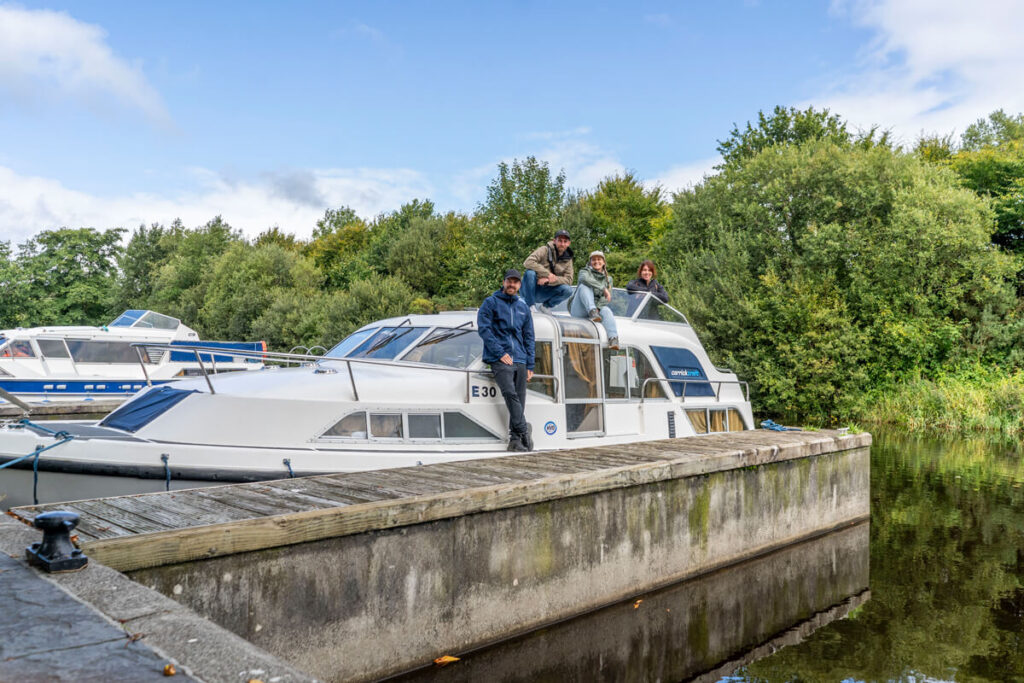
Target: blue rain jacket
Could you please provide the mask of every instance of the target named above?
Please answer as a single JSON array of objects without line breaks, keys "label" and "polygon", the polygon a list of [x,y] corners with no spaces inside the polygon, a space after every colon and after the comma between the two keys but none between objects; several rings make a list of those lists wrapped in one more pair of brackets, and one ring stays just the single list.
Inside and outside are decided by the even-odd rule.
[{"label": "blue rain jacket", "polygon": [[488,364],[499,362],[501,357],[507,353],[512,357],[514,363],[523,363],[528,370],[533,370],[535,363],[535,339],[532,315],[525,301],[518,296],[510,296],[499,289],[485,299],[478,311],[477,322],[478,332],[484,344],[483,360]]}]

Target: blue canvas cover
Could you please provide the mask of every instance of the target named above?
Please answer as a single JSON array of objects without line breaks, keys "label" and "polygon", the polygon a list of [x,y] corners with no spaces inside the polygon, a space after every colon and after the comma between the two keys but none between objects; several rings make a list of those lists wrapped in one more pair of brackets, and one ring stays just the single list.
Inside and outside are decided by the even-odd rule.
[{"label": "blue canvas cover", "polygon": [[[258,352],[266,352],[266,342],[237,342],[176,340],[171,342],[171,346],[200,346],[219,349]],[[169,359],[173,362],[196,362],[196,356],[193,351],[172,351]],[[220,363],[229,363],[234,359],[229,355],[214,354],[199,352],[203,363],[209,363],[213,361]],[[246,362],[259,363],[259,358],[247,358]]]},{"label": "blue canvas cover", "polygon": [[698,397],[716,395],[700,363],[694,354],[686,349],[671,347],[651,346],[653,351],[667,378],[678,380],[693,380],[693,383],[670,383],[676,396],[682,396],[685,387],[686,396]]},{"label": "blue canvas cover", "polygon": [[128,402],[107,416],[99,425],[131,432],[135,432],[178,403],[197,390],[186,390],[178,389],[165,385],[153,389]]}]

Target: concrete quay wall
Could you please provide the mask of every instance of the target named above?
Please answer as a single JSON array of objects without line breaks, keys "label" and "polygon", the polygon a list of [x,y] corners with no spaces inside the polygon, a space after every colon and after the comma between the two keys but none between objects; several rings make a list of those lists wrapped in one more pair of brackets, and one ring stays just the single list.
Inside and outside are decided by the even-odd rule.
[{"label": "concrete quay wall", "polygon": [[129,571],[131,578],[174,598],[303,671],[326,680],[368,680],[418,667],[443,654],[458,654],[633,596],[865,520],[869,513],[869,434],[809,442],[804,450],[788,436],[785,460],[752,461],[748,453],[708,452],[709,471],[702,473],[698,455],[684,469],[692,473],[574,495],[570,486],[563,497],[398,526],[389,525],[305,543],[268,548]]}]

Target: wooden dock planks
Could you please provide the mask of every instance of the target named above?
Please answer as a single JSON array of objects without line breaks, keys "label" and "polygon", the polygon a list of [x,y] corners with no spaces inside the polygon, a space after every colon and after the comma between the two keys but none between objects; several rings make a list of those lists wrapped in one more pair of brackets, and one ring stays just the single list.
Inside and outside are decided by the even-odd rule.
[{"label": "wooden dock planks", "polygon": [[80,544],[89,556],[122,571],[249,551],[429,521],[722,470],[851,449],[871,445],[869,434],[851,435],[832,431],[810,432],[772,432],[759,430],[562,451],[542,452],[423,466],[200,488],[11,509],[10,514],[28,523],[40,512],[57,509],[76,511],[82,516],[78,531]]}]

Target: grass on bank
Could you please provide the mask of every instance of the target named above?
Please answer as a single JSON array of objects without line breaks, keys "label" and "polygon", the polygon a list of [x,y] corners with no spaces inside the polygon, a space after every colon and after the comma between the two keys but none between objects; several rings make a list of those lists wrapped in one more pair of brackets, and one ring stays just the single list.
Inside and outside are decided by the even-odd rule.
[{"label": "grass on bank", "polygon": [[858,420],[869,425],[889,425],[910,431],[959,432],[991,433],[1011,437],[1024,436],[1024,372],[1018,370],[1012,372],[976,367],[970,370],[933,379],[921,379],[909,380],[879,394],[862,408]]}]

